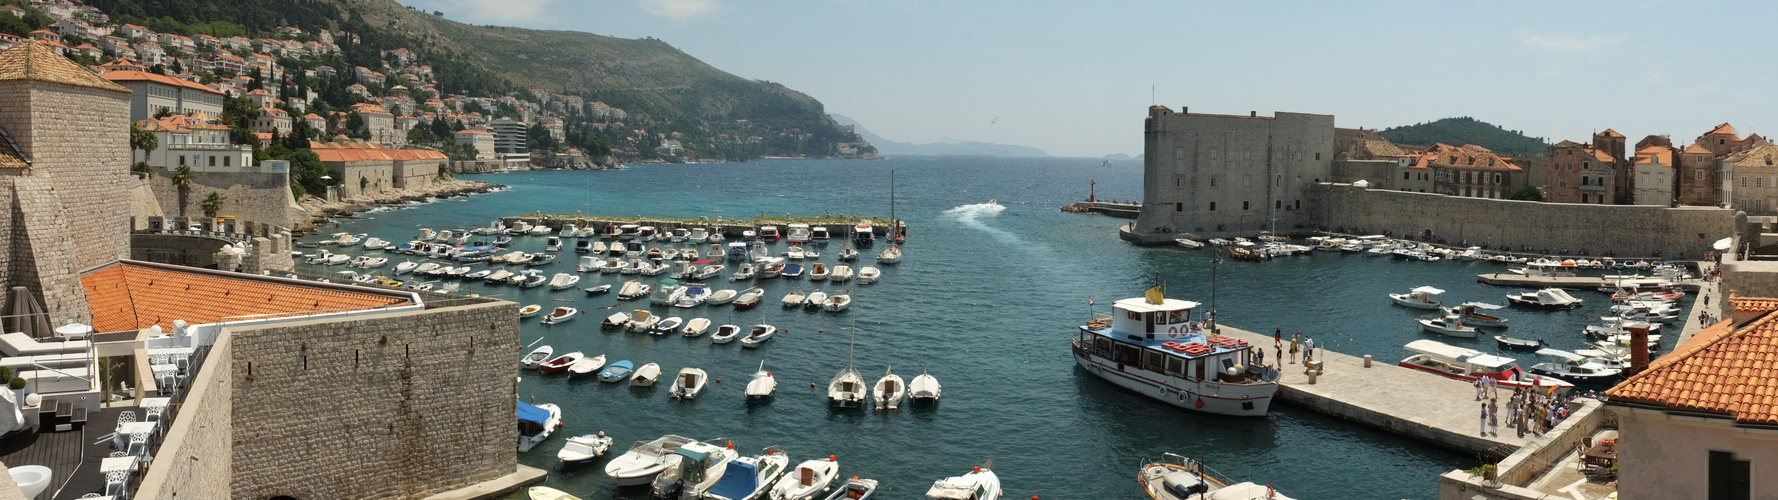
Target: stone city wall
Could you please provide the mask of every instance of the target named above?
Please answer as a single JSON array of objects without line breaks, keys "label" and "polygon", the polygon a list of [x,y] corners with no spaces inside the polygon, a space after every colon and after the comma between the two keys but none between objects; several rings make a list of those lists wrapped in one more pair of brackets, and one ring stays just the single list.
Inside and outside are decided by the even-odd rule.
[{"label": "stone city wall", "polygon": [[353,317],[341,320],[317,320],[234,330],[232,356],[234,437],[233,498],[418,498],[513,473],[516,467],[515,364],[519,353],[517,303],[498,301],[453,307]]},{"label": "stone city wall", "polygon": [[[17,225],[12,232],[11,252],[21,258],[12,262],[9,271],[11,284],[26,287],[41,296],[45,310],[52,313],[86,310],[85,293],[79,282],[79,273],[88,268],[80,266],[80,250],[87,245],[89,235],[77,232],[73,221],[92,209],[68,210],[56,188],[57,184],[47,171],[14,178],[12,185],[15,211],[11,220]],[[103,231],[127,235],[128,221],[127,216],[114,227]],[[109,234],[91,235],[93,240],[102,241],[109,239]],[[75,244],[75,237],[80,237],[81,243]],[[123,250],[128,250],[126,238]]]},{"label": "stone city wall", "polygon": [[242,220],[249,220],[287,227],[293,227],[306,219],[306,213],[294,200],[290,188],[288,172],[194,172],[194,182],[187,188],[184,211],[180,209],[180,190],[172,181],[173,172],[167,169],[153,168],[149,180],[157,202],[167,216],[203,217],[202,201],[210,192],[219,192],[226,198],[219,216],[233,216]]},{"label": "stone city wall", "polygon": [[27,176],[43,173],[52,174],[54,193],[70,209],[64,217],[65,224],[52,227],[54,231],[79,235],[80,243],[71,255],[73,269],[87,269],[126,257],[128,253],[128,233],[129,199],[124,195],[130,166],[128,140],[129,96],[125,93],[39,81],[11,81],[0,83],[0,122],[32,163]]},{"label": "stone city wall", "polygon": [[1623,257],[1700,258],[1713,241],[1734,233],[1733,211],[1719,208],[1558,204],[1459,197],[1432,194],[1357,188],[1349,185],[1321,183],[1308,191],[1305,210],[1313,216],[1310,224],[1294,231],[1299,232],[1320,228],[1353,232],[1419,238],[1428,234],[1453,246],[1465,241],[1470,245],[1497,248],[1505,244],[1516,250],[1528,245],[1537,252],[1569,250],[1573,254],[1585,249],[1595,256],[1611,252]]},{"label": "stone city wall", "polygon": [[144,500],[188,498],[230,498],[231,492],[233,427],[232,422],[232,397],[230,383],[233,377],[229,371],[232,355],[230,335],[225,333],[212,345],[196,378],[191,381],[186,397],[165,434],[155,462],[147,471],[138,489],[136,498]]}]

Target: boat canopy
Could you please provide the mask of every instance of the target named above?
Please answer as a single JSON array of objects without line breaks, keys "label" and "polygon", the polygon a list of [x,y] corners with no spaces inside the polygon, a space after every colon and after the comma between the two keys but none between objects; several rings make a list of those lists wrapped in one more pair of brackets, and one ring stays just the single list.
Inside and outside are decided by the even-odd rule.
[{"label": "boat canopy", "polygon": [[701,462],[708,458],[710,454],[709,452],[696,450],[689,446],[683,446],[674,451],[674,453],[688,458],[696,462]]},{"label": "boat canopy", "polygon": [[1486,354],[1476,350],[1454,346],[1431,340],[1416,340],[1403,347],[1408,351],[1447,358],[1457,362],[1466,363],[1478,367],[1492,369],[1496,371],[1512,366],[1517,362],[1513,359],[1490,354]]},{"label": "boat canopy", "polygon": [[1424,293],[1430,295],[1435,295],[1444,293],[1444,290],[1429,286],[1421,286],[1423,287],[1418,287],[1411,290],[1412,293]]},{"label": "boat canopy", "polygon": [[519,420],[542,424],[546,422],[550,416],[550,411],[522,401],[516,401],[517,405],[517,416]]},{"label": "boat canopy", "polygon": [[1504,306],[1490,304],[1479,302],[1466,302],[1461,305],[1464,307],[1472,307],[1477,309],[1496,310],[1504,308]]},{"label": "boat canopy", "polygon": [[1544,348],[1536,351],[1535,353],[1540,355],[1558,357],[1570,361],[1581,361],[1585,359],[1584,357],[1576,353],[1557,349]]},{"label": "boat canopy", "polygon": [[723,475],[715,486],[707,492],[713,495],[729,499],[743,498],[758,490],[758,474],[754,464],[741,461],[732,461],[726,468]]},{"label": "boat canopy", "polygon": [[1161,304],[1152,304],[1142,297],[1137,297],[1119,300],[1114,304],[1116,308],[1139,313],[1148,312],[1171,311],[1197,308],[1200,304],[1196,302],[1167,298],[1163,299]]}]

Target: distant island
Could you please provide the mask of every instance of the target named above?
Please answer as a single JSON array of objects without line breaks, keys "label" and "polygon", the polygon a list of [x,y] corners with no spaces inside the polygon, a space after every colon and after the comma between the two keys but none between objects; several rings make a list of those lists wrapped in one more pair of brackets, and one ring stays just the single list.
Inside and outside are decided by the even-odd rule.
[{"label": "distant island", "polygon": [[855,133],[869,144],[875,147],[878,153],[889,156],[899,155],[906,156],[970,155],[993,156],[1049,156],[1046,152],[1033,147],[972,141],[941,140],[937,142],[918,144],[890,141],[867,130],[855,120],[838,114],[829,113],[835,122],[843,126],[850,126]]},{"label": "distant island", "polygon": [[1396,144],[1417,149],[1425,148],[1440,143],[1459,146],[1466,144],[1479,145],[1499,154],[1514,156],[1536,156],[1546,154],[1548,143],[1541,138],[1529,137],[1516,130],[1511,130],[1469,117],[1454,117],[1413,125],[1393,127],[1381,130],[1378,134]]}]

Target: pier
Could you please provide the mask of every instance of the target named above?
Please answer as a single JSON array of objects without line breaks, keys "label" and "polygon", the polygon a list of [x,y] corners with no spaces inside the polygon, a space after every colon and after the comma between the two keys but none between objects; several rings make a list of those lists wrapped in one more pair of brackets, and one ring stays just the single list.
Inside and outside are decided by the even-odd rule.
[{"label": "pier", "polygon": [[[1370,367],[1364,367],[1364,358],[1316,348],[1315,359],[1322,364],[1322,372],[1311,382],[1303,363],[1291,364],[1282,360],[1279,383],[1279,398],[1288,403],[1332,416],[1382,429],[1408,438],[1467,453],[1491,452],[1503,457],[1532,441],[1534,436],[1519,437],[1516,429],[1505,426],[1506,410],[1502,401],[1500,436],[1481,436],[1478,431],[1479,401],[1475,401],[1475,390],[1471,383],[1401,367],[1396,364],[1405,354],[1397,352],[1375,354]],[[1247,341],[1268,351],[1268,356],[1273,356],[1273,337],[1219,325],[1220,334]],[[1499,396],[1503,400],[1511,396],[1511,388],[1501,388]]]},{"label": "pier", "polygon": [[1091,202],[1077,202],[1062,206],[1061,211],[1073,213],[1096,213],[1120,218],[1135,219],[1140,215],[1141,205],[1137,203]]},{"label": "pier", "polygon": [[[1507,272],[1502,273],[1486,273],[1477,275],[1477,281],[1488,285],[1530,288],[1557,288],[1594,290],[1613,284],[1619,280],[1600,277],[1582,277],[1528,276]],[[1673,282],[1673,287],[1682,290],[1699,290],[1702,282],[1696,279]]]},{"label": "pier", "polygon": [[[876,236],[887,236],[891,220],[882,218],[829,216],[811,217],[763,217],[751,220],[729,219],[645,217],[621,217],[574,214],[532,214],[526,215],[500,217],[501,223],[510,227],[516,222],[523,221],[529,224],[548,226],[554,233],[571,222],[578,228],[603,228],[609,225],[635,224],[645,226],[653,226],[662,230],[703,227],[719,232],[726,238],[735,238],[741,236],[743,231],[756,230],[763,225],[777,225],[782,232],[788,224],[799,223],[825,227],[837,238],[849,237],[856,224],[861,221],[869,221]],[[908,229],[907,221],[897,221],[899,228],[898,233],[906,237]]]}]

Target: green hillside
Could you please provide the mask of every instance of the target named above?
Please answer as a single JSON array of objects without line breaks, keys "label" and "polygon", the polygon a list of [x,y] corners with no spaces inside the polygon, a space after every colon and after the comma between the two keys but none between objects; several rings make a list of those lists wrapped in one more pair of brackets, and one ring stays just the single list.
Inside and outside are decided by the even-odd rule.
[{"label": "green hillside", "polygon": [[1389,141],[1404,145],[1429,146],[1436,143],[1455,145],[1473,144],[1485,147],[1497,153],[1510,156],[1525,155],[1541,155],[1546,153],[1548,144],[1542,139],[1523,135],[1520,131],[1510,130],[1469,117],[1453,117],[1415,125],[1394,127],[1382,130],[1378,133]]}]

